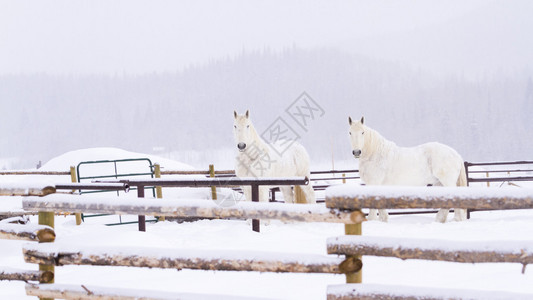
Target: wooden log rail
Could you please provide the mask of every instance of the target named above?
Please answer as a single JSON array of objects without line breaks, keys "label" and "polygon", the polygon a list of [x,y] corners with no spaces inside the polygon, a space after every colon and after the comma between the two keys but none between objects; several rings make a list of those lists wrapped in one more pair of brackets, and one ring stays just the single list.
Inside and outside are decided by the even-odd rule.
[{"label": "wooden log rail", "polygon": [[413,287],[392,285],[370,284],[347,284],[343,285],[329,285],[327,291],[327,300],[372,300],[376,299],[385,300],[440,300],[463,299],[476,300],[500,300],[504,299],[525,300],[531,299],[532,295],[519,293],[495,291],[486,291],[463,289],[428,288],[424,287]]},{"label": "wooden log rail", "polygon": [[18,185],[0,186],[0,196],[45,196],[56,192],[55,186],[40,186],[26,187]]},{"label": "wooden log rail", "polygon": [[0,239],[7,239],[22,240],[42,242],[53,242],[56,236],[53,228],[43,225],[23,224],[0,224]]},{"label": "wooden log rail", "polygon": [[0,268],[0,280],[23,281],[29,281],[48,282],[52,280],[54,275],[52,272],[46,271],[34,271],[24,270],[9,268]]},{"label": "wooden log rail", "polygon": [[358,255],[363,255],[387,257],[393,257],[403,259],[415,259],[470,263],[518,263],[525,265],[533,263],[533,241],[456,241],[448,240],[416,239],[383,237],[361,236],[343,236],[327,239],[327,248],[328,254]]},{"label": "wooden log rail", "polygon": [[117,266],[158,268],[230,271],[239,271],[309,273],[322,273],[339,274],[354,270],[339,269],[339,265],[343,262],[343,258],[319,255],[287,253],[241,251],[199,250],[168,249],[148,248],[114,248],[102,247],[78,248],[74,246],[66,246],[62,249],[52,244],[39,244],[37,245],[25,245],[23,249],[24,258],[27,263],[35,263],[59,266],[70,265]]},{"label": "wooden log rail", "polygon": [[237,300],[268,300],[267,298],[245,297],[211,294],[181,293],[164,292],[147,290],[125,289],[102,287],[90,285],[53,284],[40,285],[31,284],[27,284],[25,288],[27,295],[43,298],[75,299],[94,300],[112,299],[129,300],[169,300],[173,299],[188,300],[195,300],[199,299],[208,300],[232,299]]},{"label": "wooden log rail", "polygon": [[114,197],[93,197],[89,195],[78,196],[61,194],[54,194],[44,198],[36,197],[28,197],[22,200],[23,210],[49,212],[90,213],[125,214],[135,215],[140,214],[154,216],[181,217],[216,218],[224,219],[228,218],[241,219],[275,219],[287,222],[322,222],[352,224],[356,224],[365,220],[364,214],[358,211],[352,212],[327,208],[322,205],[312,204],[260,203],[242,201],[231,207],[222,207],[211,201],[200,201],[196,199],[122,199]]},{"label": "wooden log rail", "polygon": [[355,184],[347,184],[340,186],[334,186],[326,189],[326,206],[330,208],[353,210],[363,208],[391,209],[418,208],[454,208],[499,210],[514,209],[533,209],[533,189],[529,188],[513,189],[494,189],[467,187],[405,187],[379,186],[362,186]]}]

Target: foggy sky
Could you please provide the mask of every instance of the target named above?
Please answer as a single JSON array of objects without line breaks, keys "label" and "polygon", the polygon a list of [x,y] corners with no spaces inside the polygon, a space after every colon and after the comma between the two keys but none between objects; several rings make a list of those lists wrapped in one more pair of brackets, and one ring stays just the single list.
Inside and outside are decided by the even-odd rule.
[{"label": "foggy sky", "polygon": [[[509,62],[513,67],[533,61],[533,37],[528,33],[533,24],[530,14],[533,9],[531,1],[256,1],[137,1],[11,1],[1,0],[0,5],[0,73],[41,73],[56,74],[102,73],[111,74],[175,71],[191,65],[238,54],[245,51],[267,48],[275,51],[294,46],[305,48],[330,46],[361,54],[373,56],[424,68],[482,72],[486,69],[506,68]],[[501,61],[502,54],[509,60]],[[437,51],[440,55],[428,55]]]}]

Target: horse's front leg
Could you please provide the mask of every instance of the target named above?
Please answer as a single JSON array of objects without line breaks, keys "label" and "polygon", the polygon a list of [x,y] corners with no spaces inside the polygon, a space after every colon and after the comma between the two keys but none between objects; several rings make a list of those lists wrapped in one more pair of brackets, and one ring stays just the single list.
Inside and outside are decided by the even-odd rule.
[{"label": "horse's front leg", "polygon": [[269,187],[267,186],[260,186],[259,189],[259,202],[269,202]]},{"label": "horse's front leg", "polygon": [[389,216],[388,211],[385,209],[379,209],[379,220],[383,222],[388,222]]},{"label": "horse's front leg", "polygon": [[376,209],[370,209],[369,212],[367,219],[370,220],[377,220],[378,218],[378,210]]},{"label": "horse's front leg", "polygon": [[447,217],[449,213],[449,209],[444,209],[440,208],[436,216],[436,221],[441,223],[445,223],[447,219]]},{"label": "horse's front leg", "polygon": [[279,187],[282,192],[285,203],[294,203],[294,194],[291,186],[281,186]]},{"label": "horse's front leg", "polygon": [[454,214],[454,220],[457,221],[465,221],[467,218],[467,210],[465,209],[454,209],[455,213]]},{"label": "horse's front leg", "polygon": [[251,187],[249,186],[241,186],[242,192],[243,190],[244,196],[246,201],[252,201],[252,196]]}]

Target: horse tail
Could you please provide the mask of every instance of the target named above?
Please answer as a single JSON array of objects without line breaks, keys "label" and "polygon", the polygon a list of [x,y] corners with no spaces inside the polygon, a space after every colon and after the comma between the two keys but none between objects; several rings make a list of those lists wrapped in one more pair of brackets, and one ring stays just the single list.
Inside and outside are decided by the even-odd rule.
[{"label": "horse tail", "polygon": [[467,180],[466,171],[464,163],[461,163],[461,168],[458,180],[457,181],[457,186],[467,186]]}]

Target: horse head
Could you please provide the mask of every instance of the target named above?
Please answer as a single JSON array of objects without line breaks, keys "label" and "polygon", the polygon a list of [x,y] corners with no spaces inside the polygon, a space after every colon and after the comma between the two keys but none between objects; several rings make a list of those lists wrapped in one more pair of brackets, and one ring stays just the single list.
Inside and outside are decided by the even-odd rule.
[{"label": "horse head", "polygon": [[234,137],[237,144],[237,147],[240,152],[244,152],[247,146],[251,145],[253,142],[253,126],[250,119],[250,114],[248,109],[244,115],[240,115],[234,110]]},{"label": "horse head", "polygon": [[366,127],[364,124],[364,116],[358,121],[352,121],[351,117],[349,117],[349,123],[350,127],[349,132],[352,149],[352,153],[356,159],[361,156],[364,146],[365,142],[365,131]]}]

